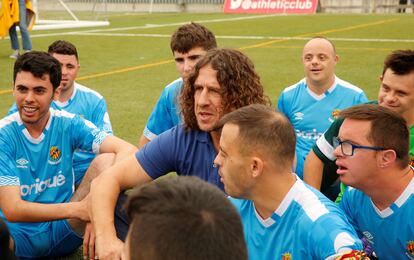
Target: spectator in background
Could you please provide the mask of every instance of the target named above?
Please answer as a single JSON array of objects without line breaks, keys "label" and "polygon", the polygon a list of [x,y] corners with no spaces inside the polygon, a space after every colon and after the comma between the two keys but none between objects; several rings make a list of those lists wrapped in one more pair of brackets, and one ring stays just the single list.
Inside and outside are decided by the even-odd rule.
[{"label": "spectator in background", "polygon": [[177,29],[171,37],[170,47],[174,57],[176,67],[180,75],[180,77],[165,87],[154,108],[148,120],[143,133],[139,141],[139,148],[140,148],[163,132],[173,127],[181,122],[180,116],[179,101],[178,99],[185,80],[195,65],[206,53],[209,50],[217,47],[215,36],[212,32],[202,25],[195,23],[192,23],[183,25]]},{"label": "spectator in background", "polygon": [[19,27],[22,39],[23,51],[26,52],[32,50],[32,44],[28,28],[30,25],[34,23],[34,14],[33,9],[31,6],[31,0],[13,0],[12,3],[13,6],[11,10],[14,15],[19,17],[17,24],[12,25],[9,30],[9,34],[11,42],[11,45],[13,52],[9,57],[12,58],[17,59],[20,54],[20,47],[16,27]]},{"label": "spectator in background", "polygon": [[216,187],[195,177],[181,176],[179,177],[170,177],[135,188],[129,196],[126,208],[131,223],[124,250],[124,260],[162,260],[166,259],[173,260],[193,259],[204,260],[247,260],[247,252],[243,234],[243,230],[240,218],[236,210],[227,198],[225,194]]},{"label": "spectator in background", "polygon": [[361,89],[345,81],[338,78],[335,74],[334,70],[339,58],[336,52],[335,47],[331,41],[323,37],[315,37],[306,43],[303,49],[302,56],[302,62],[304,66],[305,74],[305,78],[293,85],[285,89],[281,94],[278,101],[278,107],[279,111],[285,114],[294,127],[297,136],[296,151],[296,164],[295,171],[301,179],[303,177],[303,168],[305,159],[308,153],[316,141],[325,131],[335,119],[338,112],[343,109],[367,101],[367,97]]},{"label": "spectator in background", "polygon": [[[407,0],[399,0],[399,5],[407,5]],[[407,8],[398,8],[398,13],[405,13],[406,9]]]}]

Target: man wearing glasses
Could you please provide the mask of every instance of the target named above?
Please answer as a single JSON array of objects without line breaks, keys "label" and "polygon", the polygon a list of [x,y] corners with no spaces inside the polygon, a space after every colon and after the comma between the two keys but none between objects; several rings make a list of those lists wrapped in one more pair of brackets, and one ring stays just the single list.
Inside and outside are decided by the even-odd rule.
[{"label": "man wearing glasses", "polygon": [[[412,140],[410,148],[410,153],[412,164],[414,161],[414,70],[414,50],[397,50],[388,55],[384,62],[383,72],[380,77],[381,83],[378,96],[378,101],[372,102],[373,103],[386,107],[400,114],[406,121],[407,125],[410,129],[410,139]],[[336,173],[337,169],[333,152],[333,137],[337,136],[338,132],[343,120],[339,119],[334,121],[328,130],[319,138],[306,158],[304,169],[304,181],[310,185],[321,190],[323,194],[328,190],[330,185],[337,180],[338,177]]]},{"label": "man wearing glasses", "polygon": [[335,143],[334,154],[337,158],[338,174],[341,182],[349,186],[344,192],[340,205],[363,241],[364,248],[373,248],[373,255],[381,259],[414,259],[414,223],[411,219],[414,213],[414,185],[413,170],[409,163],[409,131],[406,122],[402,116],[385,107],[372,104],[366,104],[353,107],[342,111],[340,115],[344,120]]}]

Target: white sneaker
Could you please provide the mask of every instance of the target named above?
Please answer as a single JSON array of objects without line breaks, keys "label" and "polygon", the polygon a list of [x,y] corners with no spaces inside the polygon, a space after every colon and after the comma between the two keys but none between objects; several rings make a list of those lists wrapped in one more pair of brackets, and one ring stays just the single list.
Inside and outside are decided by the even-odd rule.
[{"label": "white sneaker", "polygon": [[19,50],[14,50],[13,52],[9,57],[13,59],[17,59],[19,56],[20,55]]}]

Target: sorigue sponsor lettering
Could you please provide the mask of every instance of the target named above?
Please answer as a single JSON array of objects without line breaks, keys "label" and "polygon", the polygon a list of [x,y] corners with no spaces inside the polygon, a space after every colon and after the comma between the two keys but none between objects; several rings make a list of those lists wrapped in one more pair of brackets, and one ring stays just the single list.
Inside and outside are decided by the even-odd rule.
[{"label": "sorigue sponsor lettering", "polygon": [[53,177],[45,180],[41,181],[37,178],[33,184],[29,185],[22,185],[20,186],[21,194],[22,196],[26,196],[28,195],[41,193],[45,191],[46,189],[50,188],[63,186],[65,183],[65,176],[61,174],[58,175]]},{"label": "sorigue sponsor lettering", "polygon": [[317,5],[317,1],[313,0],[227,0],[225,4],[225,11],[230,12],[239,11],[262,12],[289,13],[314,13]]},{"label": "sorigue sponsor lettering", "polygon": [[297,130],[295,130],[296,134],[297,137],[300,138],[307,139],[318,140],[323,134],[324,133],[320,133],[315,129],[313,129],[312,132],[303,131]]}]

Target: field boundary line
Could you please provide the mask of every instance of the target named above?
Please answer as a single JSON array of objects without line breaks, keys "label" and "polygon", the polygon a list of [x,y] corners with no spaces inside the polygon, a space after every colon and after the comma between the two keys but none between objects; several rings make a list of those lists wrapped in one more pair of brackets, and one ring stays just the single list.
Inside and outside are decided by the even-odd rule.
[{"label": "field boundary line", "polygon": [[[300,37],[278,36],[242,36],[232,35],[234,36],[228,35],[216,35],[216,39],[231,39],[250,40],[248,39],[255,40],[265,39],[276,40],[298,40],[302,41],[309,40],[313,37]],[[143,34],[137,33],[139,34],[127,33],[76,33],[76,35],[85,36],[103,36],[126,37],[133,37],[156,38],[170,38],[172,35],[162,34]],[[414,39],[390,39],[382,38],[384,39],[376,38],[340,38],[330,37],[329,39],[333,41],[337,41],[360,42],[393,42],[409,43],[414,42]]]},{"label": "field boundary line", "polygon": [[77,80],[84,80],[94,78],[111,75],[120,73],[132,71],[141,69],[153,67],[161,65],[168,64],[174,62],[174,61],[172,58],[171,60],[167,60],[153,63],[147,64],[131,67],[120,69],[115,70],[106,72],[93,74],[85,76],[78,77]]}]

